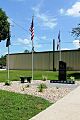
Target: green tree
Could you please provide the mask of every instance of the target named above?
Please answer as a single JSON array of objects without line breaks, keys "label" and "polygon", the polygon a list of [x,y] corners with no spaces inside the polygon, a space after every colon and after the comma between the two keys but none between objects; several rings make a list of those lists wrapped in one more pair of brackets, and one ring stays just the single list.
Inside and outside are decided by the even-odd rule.
[{"label": "green tree", "polygon": [[30,51],[26,49],[25,51],[24,49],[24,53],[29,53]]},{"label": "green tree", "polygon": [[6,11],[3,11],[0,7],[0,41],[3,40],[5,40],[8,36],[10,25],[10,23],[8,21],[8,17],[5,12]]},{"label": "green tree", "polygon": [[76,38],[80,37],[80,24],[78,24],[78,26],[74,28],[72,28],[72,32],[71,32],[73,36],[77,37]]},{"label": "green tree", "polygon": [[6,66],[6,55],[3,56],[3,54],[0,59],[0,65],[2,66]]}]

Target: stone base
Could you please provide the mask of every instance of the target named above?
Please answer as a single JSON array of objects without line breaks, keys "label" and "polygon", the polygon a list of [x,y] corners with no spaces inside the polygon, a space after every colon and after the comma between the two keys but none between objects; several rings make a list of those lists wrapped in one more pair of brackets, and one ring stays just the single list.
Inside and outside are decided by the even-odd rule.
[{"label": "stone base", "polygon": [[75,84],[75,81],[69,80],[50,80],[50,83],[58,83],[71,84]]}]

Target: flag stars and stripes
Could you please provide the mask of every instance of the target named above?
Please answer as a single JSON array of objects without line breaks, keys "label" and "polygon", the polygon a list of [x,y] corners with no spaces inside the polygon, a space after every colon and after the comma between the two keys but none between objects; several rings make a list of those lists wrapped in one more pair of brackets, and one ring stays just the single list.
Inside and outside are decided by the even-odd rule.
[{"label": "flag stars and stripes", "polygon": [[33,40],[34,36],[34,27],[33,18],[32,16],[32,21],[30,29],[29,29],[31,33],[31,40]]},{"label": "flag stars and stripes", "polygon": [[59,30],[58,37],[57,48],[57,50],[60,49],[60,32]]}]

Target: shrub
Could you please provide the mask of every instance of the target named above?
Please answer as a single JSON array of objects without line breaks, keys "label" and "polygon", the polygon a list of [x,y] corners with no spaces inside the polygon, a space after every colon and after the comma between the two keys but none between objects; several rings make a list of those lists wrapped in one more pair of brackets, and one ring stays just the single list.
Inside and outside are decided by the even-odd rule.
[{"label": "shrub", "polygon": [[46,89],[47,87],[45,84],[41,83],[38,87],[38,91],[41,92],[43,92],[43,89]]},{"label": "shrub", "polygon": [[28,84],[24,87],[27,88],[31,86]]},{"label": "shrub", "polygon": [[47,77],[43,75],[42,76],[42,80],[45,81],[47,80]]},{"label": "shrub", "polygon": [[6,85],[10,86],[11,85],[10,80],[6,80],[5,82],[5,86]]},{"label": "shrub", "polygon": [[23,85],[21,88],[21,91],[24,91],[25,89],[25,87]]},{"label": "shrub", "polygon": [[75,77],[73,76],[70,77],[71,80],[75,80]]}]

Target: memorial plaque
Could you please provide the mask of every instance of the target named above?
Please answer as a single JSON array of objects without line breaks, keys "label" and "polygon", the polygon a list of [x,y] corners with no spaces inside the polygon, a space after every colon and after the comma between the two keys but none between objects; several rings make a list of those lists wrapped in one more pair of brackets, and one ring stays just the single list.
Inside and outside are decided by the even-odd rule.
[{"label": "memorial plaque", "polygon": [[60,83],[63,84],[61,83],[68,84],[75,84],[75,81],[69,80],[66,79],[66,63],[62,61],[59,61],[59,71],[58,80],[50,80],[50,83]]},{"label": "memorial plaque", "polygon": [[62,61],[59,61],[59,80],[61,81],[65,81],[66,79],[66,63]]}]

